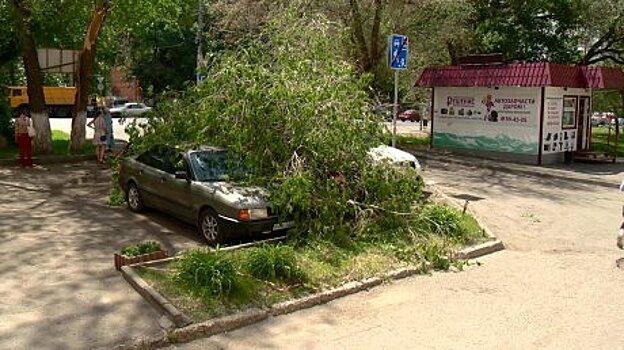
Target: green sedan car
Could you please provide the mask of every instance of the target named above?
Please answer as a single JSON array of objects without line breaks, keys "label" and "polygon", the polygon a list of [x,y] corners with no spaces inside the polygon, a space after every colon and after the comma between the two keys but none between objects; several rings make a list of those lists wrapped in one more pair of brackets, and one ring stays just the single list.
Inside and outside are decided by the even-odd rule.
[{"label": "green sedan car", "polygon": [[211,147],[201,147],[197,149],[184,150],[159,144],[140,154],[124,158],[120,166],[119,181],[125,193],[128,206],[132,211],[139,212],[148,207],[162,211],[197,226],[199,232],[209,244],[216,244],[244,236],[258,236],[285,230],[293,226],[292,222],[279,223],[278,218],[273,212],[265,188],[241,186],[227,180],[237,177],[244,173],[244,167],[229,155],[226,149]]}]

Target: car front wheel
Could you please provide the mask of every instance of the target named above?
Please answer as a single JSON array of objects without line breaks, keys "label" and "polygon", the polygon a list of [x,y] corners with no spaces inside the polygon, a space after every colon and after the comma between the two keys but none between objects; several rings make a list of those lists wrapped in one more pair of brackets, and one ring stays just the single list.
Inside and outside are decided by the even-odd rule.
[{"label": "car front wheel", "polygon": [[127,198],[128,207],[134,212],[140,212],[144,210],[144,207],[143,202],[141,198],[140,193],[135,183],[130,183],[128,187],[128,191]]},{"label": "car front wheel", "polygon": [[201,213],[198,226],[199,233],[204,237],[208,244],[213,245],[217,244],[222,243],[224,239],[222,229],[219,223],[218,218],[215,212],[210,209],[206,209]]}]

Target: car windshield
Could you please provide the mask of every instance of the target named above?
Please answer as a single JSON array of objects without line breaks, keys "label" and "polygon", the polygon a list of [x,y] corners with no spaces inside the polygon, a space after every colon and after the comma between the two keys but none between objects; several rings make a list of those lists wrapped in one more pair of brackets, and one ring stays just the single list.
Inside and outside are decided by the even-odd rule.
[{"label": "car windshield", "polygon": [[237,157],[229,155],[227,151],[223,150],[211,150],[209,151],[198,151],[190,153],[190,159],[197,181],[223,181],[244,176],[246,172],[245,168]]}]

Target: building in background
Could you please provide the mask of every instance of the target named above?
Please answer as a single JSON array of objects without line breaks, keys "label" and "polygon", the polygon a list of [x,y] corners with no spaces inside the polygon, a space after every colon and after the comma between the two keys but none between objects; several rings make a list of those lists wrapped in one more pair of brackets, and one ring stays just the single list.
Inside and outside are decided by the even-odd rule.
[{"label": "building in background", "polygon": [[596,89],[624,89],[624,72],[617,68],[572,66],[540,62],[541,63],[491,64],[475,64],[426,68],[415,85],[432,88],[433,105],[431,110],[432,128],[431,146],[484,157],[536,164],[555,163],[565,161],[567,155],[586,153],[591,150],[592,91]]},{"label": "building in background", "polygon": [[130,77],[126,69],[118,67],[111,70],[111,94],[116,97],[120,97],[129,101],[142,101],[141,88],[139,82],[135,79]]}]

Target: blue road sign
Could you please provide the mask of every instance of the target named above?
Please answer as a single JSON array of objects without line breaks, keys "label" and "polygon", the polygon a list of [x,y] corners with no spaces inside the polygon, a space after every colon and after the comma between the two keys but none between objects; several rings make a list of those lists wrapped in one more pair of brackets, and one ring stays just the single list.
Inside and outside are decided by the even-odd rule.
[{"label": "blue road sign", "polygon": [[407,36],[395,34],[389,35],[389,67],[392,69],[407,69],[408,51],[408,40]]}]

